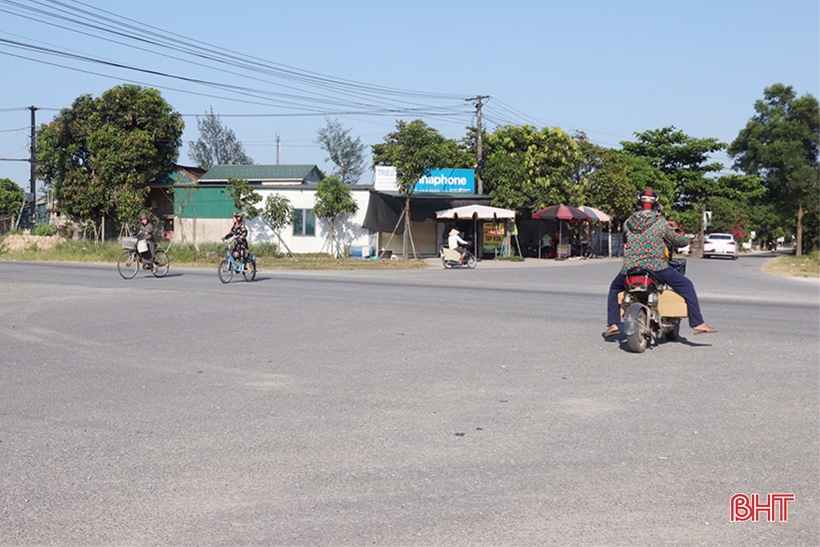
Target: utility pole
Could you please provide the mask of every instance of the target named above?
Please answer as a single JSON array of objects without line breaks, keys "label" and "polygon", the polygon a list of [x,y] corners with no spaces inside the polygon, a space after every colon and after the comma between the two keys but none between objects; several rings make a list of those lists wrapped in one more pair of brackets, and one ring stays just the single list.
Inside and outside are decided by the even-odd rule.
[{"label": "utility pole", "polygon": [[31,112],[31,120],[30,137],[31,141],[30,152],[30,182],[31,202],[30,206],[32,229],[36,223],[36,167],[36,146],[35,117],[36,107],[32,105],[29,108]]},{"label": "utility pole", "polygon": [[488,99],[492,96],[486,95],[479,95],[475,97],[464,99],[466,101],[475,102],[477,115],[477,133],[476,152],[477,156],[476,183],[477,186],[476,191],[477,194],[483,194],[483,180],[482,176],[484,160],[483,159],[482,136],[482,108],[484,99]]},{"label": "utility pole", "polygon": [[279,165],[280,161],[280,134],[278,131],[276,134],[276,165]]}]

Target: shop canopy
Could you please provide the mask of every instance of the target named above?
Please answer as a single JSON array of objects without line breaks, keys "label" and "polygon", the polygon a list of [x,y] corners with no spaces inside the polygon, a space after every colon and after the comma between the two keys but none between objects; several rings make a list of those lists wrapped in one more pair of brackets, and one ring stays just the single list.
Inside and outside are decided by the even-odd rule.
[{"label": "shop canopy", "polygon": [[515,211],[484,205],[473,204],[439,211],[436,212],[437,219],[474,220],[494,220],[515,219]]},{"label": "shop canopy", "polygon": [[[403,233],[404,223],[397,224],[404,208],[406,196],[400,193],[371,190],[368,206],[363,224],[364,229],[373,231]],[[458,193],[428,193],[416,192],[411,195],[410,200],[411,217],[414,222],[435,222],[437,218],[437,212],[450,208],[487,203],[492,199],[490,195],[482,195]]]}]

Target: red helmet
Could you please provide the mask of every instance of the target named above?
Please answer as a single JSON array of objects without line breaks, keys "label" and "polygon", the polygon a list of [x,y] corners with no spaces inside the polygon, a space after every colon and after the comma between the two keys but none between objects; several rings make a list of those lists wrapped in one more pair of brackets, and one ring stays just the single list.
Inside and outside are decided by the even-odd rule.
[{"label": "red helmet", "polygon": [[639,193],[636,203],[636,209],[640,210],[659,209],[660,207],[659,197],[657,193],[650,189],[646,189]]}]

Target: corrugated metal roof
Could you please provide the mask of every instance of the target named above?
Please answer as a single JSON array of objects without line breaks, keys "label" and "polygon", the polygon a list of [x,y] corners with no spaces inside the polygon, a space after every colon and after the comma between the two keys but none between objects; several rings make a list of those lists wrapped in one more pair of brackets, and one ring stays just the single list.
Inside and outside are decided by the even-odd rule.
[{"label": "corrugated metal roof", "polygon": [[218,165],[213,167],[199,179],[199,183],[223,182],[230,178],[237,179],[242,179],[252,182],[278,181],[285,182],[315,182],[321,177],[317,165]]}]

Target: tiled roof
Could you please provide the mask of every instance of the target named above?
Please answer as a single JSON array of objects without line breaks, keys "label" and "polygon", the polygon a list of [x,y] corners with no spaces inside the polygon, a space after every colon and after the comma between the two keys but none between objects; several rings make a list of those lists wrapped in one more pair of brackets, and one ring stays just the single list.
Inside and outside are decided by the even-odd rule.
[{"label": "tiled roof", "polygon": [[213,167],[199,179],[199,183],[218,182],[225,182],[229,178],[246,180],[250,182],[271,181],[291,182],[295,181],[318,180],[319,171],[317,165],[218,165]]}]

